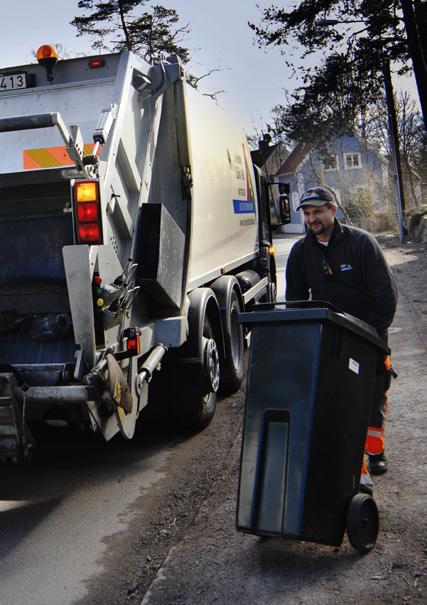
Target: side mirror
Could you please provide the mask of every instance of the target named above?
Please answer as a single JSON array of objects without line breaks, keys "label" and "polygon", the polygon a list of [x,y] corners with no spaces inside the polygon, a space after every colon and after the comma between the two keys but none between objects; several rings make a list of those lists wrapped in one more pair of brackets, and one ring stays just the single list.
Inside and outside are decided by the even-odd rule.
[{"label": "side mirror", "polygon": [[290,223],[291,221],[291,214],[289,197],[290,191],[290,185],[286,183],[281,183],[273,177],[273,179],[268,183],[268,189],[270,217],[271,227],[275,228]]},{"label": "side mirror", "polygon": [[279,207],[280,219],[282,224],[289,224],[291,221],[291,216],[289,196],[286,194],[281,194],[279,197]]}]

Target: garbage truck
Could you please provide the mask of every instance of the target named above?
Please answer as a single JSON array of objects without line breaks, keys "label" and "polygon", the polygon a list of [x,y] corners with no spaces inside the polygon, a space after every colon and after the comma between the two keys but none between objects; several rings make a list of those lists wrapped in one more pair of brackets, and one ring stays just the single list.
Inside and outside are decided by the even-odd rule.
[{"label": "garbage truck", "polygon": [[245,335],[237,315],[257,302],[275,299],[276,276],[266,185],[259,171],[252,165],[245,135],[217,104],[188,85],[176,55],[151,66],[130,52],[59,60],[54,46],[42,45],[37,53],[37,63],[0,69],[0,460],[29,458],[35,446],[33,426],[78,426],[101,434],[107,441],[118,433],[131,440],[138,417],[148,404],[191,430],[202,430],[214,416],[217,393],[236,392],[242,382]]}]

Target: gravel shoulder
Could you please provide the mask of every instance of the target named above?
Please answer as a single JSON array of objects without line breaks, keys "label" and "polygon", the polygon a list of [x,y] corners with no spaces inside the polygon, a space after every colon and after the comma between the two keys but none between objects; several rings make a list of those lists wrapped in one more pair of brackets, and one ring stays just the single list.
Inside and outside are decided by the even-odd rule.
[{"label": "gravel shoulder", "polygon": [[[423,585],[426,569],[425,469],[426,457],[425,443],[426,425],[425,405],[427,384],[425,371],[427,303],[426,291],[427,261],[425,244],[399,244],[394,237],[383,236],[379,239],[398,282],[400,299],[390,338],[393,365],[398,375],[391,388],[386,440],[390,469],[386,475],[375,478],[375,498],[380,511],[380,534],[374,551],[363,557],[353,550],[346,539],[340,548],[279,539],[265,539],[235,532],[236,499],[241,436],[239,431],[229,433],[224,455],[206,476],[208,480],[206,494],[198,511],[170,547],[142,601],[143,605],[238,604],[322,604],[424,603]],[[241,397],[235,397],[235,423],[241,423]],[[176,497],[179,501],[183,496],[177,489]]]}]

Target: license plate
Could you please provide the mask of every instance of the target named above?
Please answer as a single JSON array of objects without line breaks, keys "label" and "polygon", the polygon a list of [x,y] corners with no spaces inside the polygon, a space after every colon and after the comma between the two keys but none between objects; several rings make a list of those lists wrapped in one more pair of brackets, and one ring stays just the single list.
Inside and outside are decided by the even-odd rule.
[{"label": "license plate", "polygon": [[12,74],[0,75],[0,92],[9,90],[20,89],[26,88],[27,86],[26,74],[22,73],[17,74]]}]

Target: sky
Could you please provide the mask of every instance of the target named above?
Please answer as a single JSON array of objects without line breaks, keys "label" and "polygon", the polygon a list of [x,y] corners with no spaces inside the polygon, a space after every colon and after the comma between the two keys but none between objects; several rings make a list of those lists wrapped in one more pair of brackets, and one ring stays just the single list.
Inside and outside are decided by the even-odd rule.
[{"label": "sky", "polygon": [[[258,49],[252,31],[248,25],[248,21],[259,23],[261,18],[261,9],[274,4],[285,7],[296,3],[290,0],[281,2],[270,0],[159,0],[158,3],[177,11],[183,24],[189,22],[191,31],[183,43],[191,52],[193,58],[189,66],[190,71],[196,75],[202,75],[213,69],[222,69],[199,82],[201,90],[207,92],[225,90],[218,97],[218,104],[231,113],[248,134],[259,133],[267,126],[272,106],[285,101],[285,91],[293,91],[298,84],[298,80],[288,71],[278,48]],[[76,30],[69,22],[82,12],[77,6],[77,0],[0,0],[0,21],[2,28],[0,65],[4,67],[32,62],[34,50],[44,43],[61,43],[71,54],[93,53],[88,37],[76,37]],[[414,90],[413,82],[406,82],[401,86]]]}]

